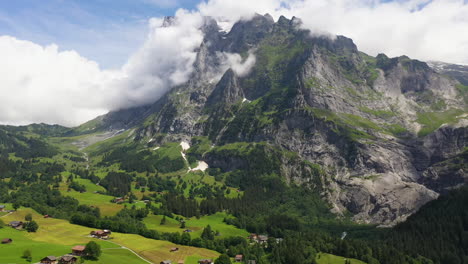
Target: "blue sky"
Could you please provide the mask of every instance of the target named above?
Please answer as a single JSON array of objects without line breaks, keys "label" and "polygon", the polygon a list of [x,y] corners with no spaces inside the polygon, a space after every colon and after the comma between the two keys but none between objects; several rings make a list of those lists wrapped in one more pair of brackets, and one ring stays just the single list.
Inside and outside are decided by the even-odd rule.
[{"label": "blue sky", "polygon": [[97,61],[104,68],[116,68],[121,66],[127,59],[141,44],[145,38],[148,18],[173,15],[178,8],[182,7],[188,9],[194,9],[199,1],[191,0],[50,0],[6,0],[0,2],[0,35],[9,35],[17,38],[34,42],[41,45],[47,45],[53,43],[57,44],[61,50],[75,50],[85,57]]}]

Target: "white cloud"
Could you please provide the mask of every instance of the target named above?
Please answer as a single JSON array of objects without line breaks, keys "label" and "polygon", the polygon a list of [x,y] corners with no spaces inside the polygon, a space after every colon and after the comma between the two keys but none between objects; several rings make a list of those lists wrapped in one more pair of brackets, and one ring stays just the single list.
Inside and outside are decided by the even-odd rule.
[{"label": "white cloud", "polygon": [[201,43],[203,36],[199,29],[203,20],[200,14],[179,10],[173,25],[169,27],[161,27],[161,20],[151,20],[149,33],[145,42],[120,70],[101,70],[96,62],[88,60],[74,51],[59,51],[55,44],[44,47],[28,41],[23,41],[7,36],[0,36],[0,54],[4,63],[0,63],[0,123],[13,124],[24,124],[35,122],[57,123],[70,126],[82,123],[108,111],[128,107],[154,102],[171,87],[186,82],[196,56],[195,50]]},{"label": "white cloud", "polygon": [[221,75],[230,68],[239,76],[244,76],[248,74],[255,64],[256,58],[253,51],[249,51],[247,58],[243,59],[240,54],[234,53],[223,52],[218,54],[221,60]]},{"label": "white cloud", "polygon": [[[303,26],[315,32],[328,32],[352,37],[360,49],[373,55],[383,52],[390,56],[408,55],[416,59],[468,63],[468,33],[468,4],[461,0],[417,0],[385,2],[378,0],[240,0],[210,0],[199,5],[197,11],[191,12],[180,10],[176,13],[176,22],[170,27],[160,27],[162,19],[150,19],[148,34],[140,49],[132,55],[119,70],[102,70],[96,62],[87,59],[72,51],[60,51],[56,45],[42,46],[7,36],[0,37],[0,102],[0,123],[21,124],[36,122],[58,123],[66,125],[77,125],[107,111],[150,103],[156,100],[172,87],[186,81],[193,69],[192,65],[203,36],[199,29],[203,22],[203,16],[215,17],[227,29],[240,19],[249,19],[256,13],[270,13],[276,20],[280,15],[300,17],[304,22]],[[224,68],[232,67],[239,75],[246,74],[255,63],[255,57],[252,53],[245,61],[237,54],[224,53]]]},{"label": "white cloud", "polygon": [[218,20],[233,22],[237,19],[248,18],[255,12],[262,14],[269,13],[276,19],[281,15],[288,17],[296,16],[302,19],[304,27],[316,32],[328,32],[335,34],[344,35],[353,39],[360,49],[373,55],[383,52],[390,56],[408,55],[411,57],[423,60],[437,60],[455,63],[468,63],[468,34],[464,34],[468,29],[468,2],[461,0],[411,0],[407,1],[355,0],[260,0],[256,1],[242,0],[212,0],[199,5],[202,14],[218,17]]}]

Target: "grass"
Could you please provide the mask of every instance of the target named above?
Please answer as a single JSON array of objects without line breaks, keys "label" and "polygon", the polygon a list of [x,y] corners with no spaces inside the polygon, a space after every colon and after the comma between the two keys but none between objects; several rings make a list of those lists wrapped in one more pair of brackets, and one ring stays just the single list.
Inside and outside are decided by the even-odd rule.
[{"label": "grass", "polygon": [[[330,254],[324,253],[318,253],[316,258],[317,264],[344,264],[346,258]],[[366,263],[359,260],[353,259],[349,259],[351,262],[351,264],[366,264]]]},{"label": "grass", "polygon": [[[65,220],[48,218],[50,219],[45,219],[31,209],[22,208],[16,212],[1,218],[5,222],[23,219],[27,213],[32,213],[35,221],[39,223],[39,230],[35,233],[28,233],[24,231],[20,231],[7,227],[0,229],[0,237],[7,237],[12,238],[14,242],[10,245],[4,245],[0,246],[0,263],[27,263],[21,258],[22,252],[26,249],[32,249],[33,261],[36,262],[45,256],[50,255],[60,256],[69,252],[71,247],[78,244],[84,244],[93,239],[86,236],[94,229],[71,224]],[[101,264],[108,263],[122,264],[129,263],[134,263],[139,264],[144,262],[128,250],[122,249],[117,243],[136,252],[141,256],[155,263],[168,259],[173,261],[184,260],[189,264],[195,264],[199,258],[215,258],[220,254],[206,249],[176,245],[166,241],[148,239],[138,235],[113,233],[113,237],[110,241],[94,240],[100,244],[103,250],[103,254],[99,260],[91,263]],[[172,253],[168,252],[171,247],[176,247],[180,248],[179,252]],[[188,263],[188,259],[195,260]]]},{"label": "grass", "polygon": [[[238,236],[247,237],[249,233],[246,230],[240,229],[232,225],[229,225],[223,222],[224,218],[229,216],[225,213],[217,213],[215,214],[201,217],[200,219],[192,218],[186,220],[186,229],[190,229],[194,232],[191,232],[190,234],[192,238],[196,238],[200,237],[204,227],[210,225],[213,231],[219,231],[220,235],[219,237],[224,238],[231,236]],[[163,216],[155,215],[151,215],[144,219],[144,223],[146,224],[149,229],[153,229],[157,230],[161,232],[178,232],[182,233],[184,229],[180,229],[180,223],[173,219],[166,217],[166,225],[160,225],[161,220]]]},{"label": "grass", "polygon": [[418,133],[419,136],[425,136],[431,133],[437,129],[444,124],[448,124],[457,123],[459,114],[460,116],[465,111],[458,109],[452,109],[442,112],[433,112],[417,113],[417,122],[423,125],[422,129]]},{"label": "grass", "polygon": [[366,113],[372,114],[373,115],[377,117],[383,118],[384,119],[389,118],[395,116],[395,113],[391,111],[383,110],[377,110],[371,109],[367,107],[359,107],[360,110]]},{"label": "grass", "polygon": [[[98,186],[91,188],[91,190],[87,187],[87,191],[83,193],[77,192],[73,190],[68,192],[65,184],[62,184],[60,188],[61,193],[65,196],[69,196],[79,200],[80,204],[89,205],[95,206],[99,208],[102,216],[110,216],[114,215],[125,207],[121,204],[117,204],[110,202],[115,198],[112,196],[95,193],[94,194],[92,189],[102,187]],[[83,179],[74,179],[80,183],[88,181]]]}]

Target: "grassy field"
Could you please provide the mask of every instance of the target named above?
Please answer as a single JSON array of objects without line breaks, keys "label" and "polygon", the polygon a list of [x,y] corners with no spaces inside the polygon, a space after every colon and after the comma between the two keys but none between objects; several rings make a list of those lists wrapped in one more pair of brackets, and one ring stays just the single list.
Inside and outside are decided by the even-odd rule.
[{"label": "grassy field", "polygon": [[78,179],[80,178],[74,180],[85,185],[87,190],[86,192],[82,193],[72,190],[68,191],[67,185],[64,183],[61,184],[59,189],[64,196],[69,196],[79,200],[80,204],[96,206],[96,207],[100,208],[101,214],[103,216],[112,216],[125,207],[120,204],[110,202],[115,198],[112,196],[95,193],[93,191],[101,191],[105,189],[92,183],[86,179]]},{"label": "grassy field", "polygon": [[[186,229],[191,229],[193,232],[190,233],[192,238],[200,237],[204,227],[210,224],[212,230],[221,232],[219,237],[223,238],[231,236],[238,236],[247,237],[249,233],[246,230],[240,229],[232,225],[229,225],[223,222],[223,218],[228,217],[228,215],[224,213],[218,213],[208,216],[204,216],[199,219],[193,218],[186,220]],[[182,233],[184,229],[180,229],[180,223],[173,219],[166,217],[166,225],[160,225],[161,220],[163,216],[157,215],[151,215],[144,219],[144,222],[149,229],[153,229],[157,230],[161,232],[178,232]]]},{"label": "grassy field", "polygon": [[[16,212],[1,218],[6,223],[15,220],[22,220],[27,213],[32,213],[34,219],[39,225],[39,230],[35,233],[28,233],[24,231],[20,231],[7,227],[0,229],[0,238],[12,238],[14,242],[10,245],[0,245],[0,263],[27,263],[21,256],[24,250],[29,248],[32,252],[34,262],[48,255],[53,255],[57,256],[69,253],[72,246],[79,244],[85,244],[93,239],[87,236],[93,229],[71,224],[65,220],[55,219],[45,219],[30,209],[22,208]],[[89,262],[98,264],[111,263],[119,264],[132,263],[140,264],[145,262],[139,258],[130,251],[120,247],[122,246],[132,250],[141,256],[154,263],[158,263],[162,260],[169,259],[173,261],[184,260],[204,258],[214,258],[218,256],[218,253],[205,249],[176,245],[171,242],[148,239],[137,235],[113,233],[113,237],[110,241],[94,240],[100,244],[103,250],[103,254],[99,261]],[[168,250],[173,247],[181,248],[179,252],[171,253]],[[189,264],[197,262],[191,262],[185,261]]]},{"label": "grassy field", "polygon": [[[334,255],[325,253],[319,253],[316,259],[318,264],[344,264],[346,259],[346,258],[339,256]],[[353,259],[349,259],[351,262],[351,264],[367,264],[359,260]]]}]

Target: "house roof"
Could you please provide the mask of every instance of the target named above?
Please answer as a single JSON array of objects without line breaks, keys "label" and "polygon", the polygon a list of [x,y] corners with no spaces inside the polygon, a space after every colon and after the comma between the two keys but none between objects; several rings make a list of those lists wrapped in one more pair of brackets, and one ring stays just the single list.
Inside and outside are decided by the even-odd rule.
[{"label": "house roof", "polygon": [[179,259],[178,264],[184,264],[184,260],[180,260]]},{"label": "house roof", "polygon": [[78,245],[76,246],[75,246],[71,249],[74,251],[84,251],[86,247],[82,245]]},{"label": "house roof", "polygon": [[23,222],[19,221],[11,221],[9,224],[12,226],[18,226],[23,224]]},{"label": "house roof", "polygon": [[62,256],[61,259],[62,260],[66,261],[70,261],[74,259],[78,259],[74,256],[70,255],[64,255],[66,256]]},{"label": "house roof", "polygon": [[169,260],[166,260],[164,261],[160,262],[166,264],[170,264],[173,263]]},{"label": "house roof", "polygon": [[44,258],[41,260],[46,260],[55,261],[58,259],[54,256],[48,256]]},{"label": "house roof", "polygon": [[242,258],[244,256],[240,254],[238,255],[236,255],[235,258]]},{"label": "house roof", "polygon": [[0,209],[6,208],[5,207],[5,205],[0,205]]}]

